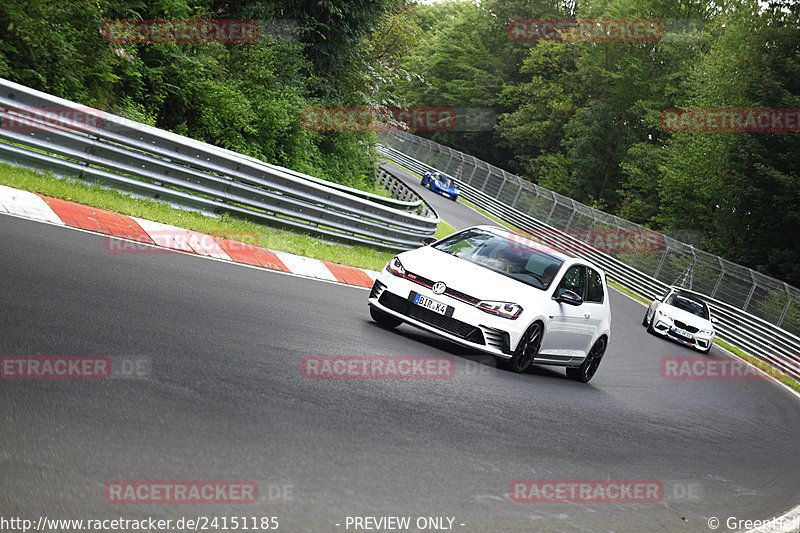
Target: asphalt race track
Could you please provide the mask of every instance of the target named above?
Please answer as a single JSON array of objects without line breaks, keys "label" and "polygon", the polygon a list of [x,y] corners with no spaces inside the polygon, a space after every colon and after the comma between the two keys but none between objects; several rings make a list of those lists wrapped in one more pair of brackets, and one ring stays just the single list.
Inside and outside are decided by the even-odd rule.
[{"label": "asphalt race track", "polygon": [[[496,369],[492,361],[407,326],[388,332],[369,320],[365,290],[176,253],[108,254],[102,236],[0,215],[0,355],[96,355],[143,362],[147,370],[128,377],[99,380],[0,380],[0,514],[4,517],[85,519],[278,516],[281,531],[344,532],[347,516],[451,517],[453,531],[632,532],[708,531],[709,517],[729,518],[765,520],[800,504],[800,403],[794,395],[768,380],[671,380],[662,378],[659,364],[664,357],[695,357],[694,352],[647,334],[640,324],[645,307],[612,292],[613,338],[596,376],[588,385],[566,379],[563,370],[536,366],[523,376]],[[104,499],[104,485],[115,480],[251,480],[258,484],[260,497],[254,504],[111,504]],[[456,371],[451,379],[311,379],[301,376],[301,358],[316,355],[452,355]],[[509,484],[516,479],[557,480],[658,480],[664,488],[655,503],[515,503],[508,498]],[[457,228],[483,221],[464,206],[425,192],[446,220],[458,209]]]}]

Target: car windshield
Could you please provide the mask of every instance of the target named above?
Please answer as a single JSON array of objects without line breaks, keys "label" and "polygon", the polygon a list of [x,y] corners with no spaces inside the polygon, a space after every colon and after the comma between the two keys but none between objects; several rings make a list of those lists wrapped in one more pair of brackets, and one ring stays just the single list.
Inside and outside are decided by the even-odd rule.
[{"label": "car windshield", "polygon": [[436,178],[443,186],[448,187],[452,187],[453,184],[451,178],[447,177],[440,174],[436,176]]},{"label": "car windshield", "polygon": [[665,302],[667,304],[682,310],[686,311],[702,318],[708,320],[708,309],[704,304],[677,293],[673,293],[668,296]]},{"label": "car windshield", "polygon": [[479,265],[501,274],[542,290],[546,290],[563,264],[563,260],[537,248],[534,242],[522,237],[512,239],[479,229],[471,229],[453,235],[433,246],[439,250]]}]

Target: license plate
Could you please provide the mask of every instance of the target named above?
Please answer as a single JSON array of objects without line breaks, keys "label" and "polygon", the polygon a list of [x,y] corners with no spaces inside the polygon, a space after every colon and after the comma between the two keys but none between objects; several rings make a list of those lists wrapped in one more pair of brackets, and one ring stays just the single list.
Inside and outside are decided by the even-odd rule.
[{"label": "license plate", "polygon": [[689,332],[683,329],[675,327],[673,331],[678,335],[682,336],[686,338],[692,339],[693,335]]},{"label": "license plate", "polygon": [[447,311],[447,305],[419,294],[417,294],[414,299],[413,302],[418,305],[425,308],[440,314],[445,315]]}]

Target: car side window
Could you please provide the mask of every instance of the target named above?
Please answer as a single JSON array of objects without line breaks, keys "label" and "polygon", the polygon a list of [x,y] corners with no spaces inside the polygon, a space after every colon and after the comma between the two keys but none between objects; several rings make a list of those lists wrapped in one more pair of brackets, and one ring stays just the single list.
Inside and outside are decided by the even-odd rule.
[{"label": "car side window", "polygon": [[557,297],[567,290],[573,291],[582,298],[585,299],[586,293],[586,282],[585,267],[581,265],[574,265],[566,271],[554,294]]},{"label": "car side window", "polygon": [[604,299],[604,292],[601,278],[599,273],[591,268],[587,268],[588,274],[587,294],[586,299],[587,302],[602,303]]}]

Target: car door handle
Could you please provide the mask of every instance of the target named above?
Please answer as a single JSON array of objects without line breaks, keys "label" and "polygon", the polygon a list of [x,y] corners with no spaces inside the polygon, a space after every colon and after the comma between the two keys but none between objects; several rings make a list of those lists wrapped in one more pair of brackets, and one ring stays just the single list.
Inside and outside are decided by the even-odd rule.
[{"label": "car door handle", "polygon": [[591,313],[585,313],[584,316],[584,318],[588,318],[587,319],[591,317]]}]

